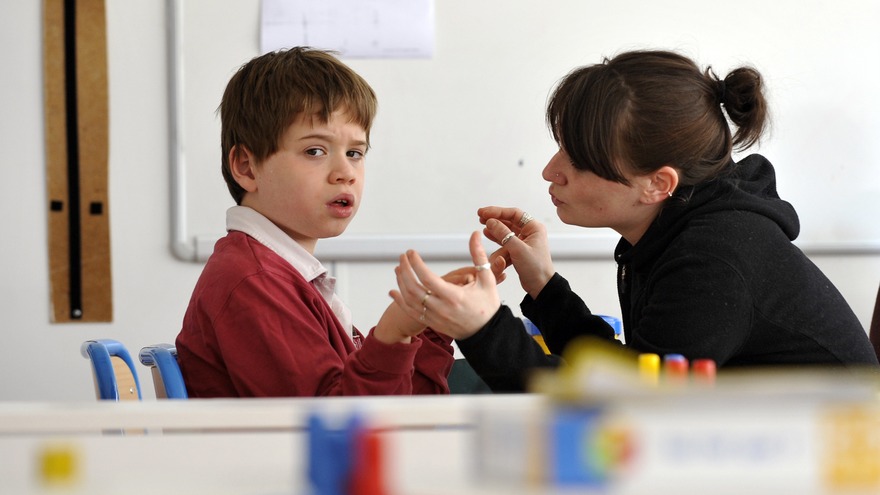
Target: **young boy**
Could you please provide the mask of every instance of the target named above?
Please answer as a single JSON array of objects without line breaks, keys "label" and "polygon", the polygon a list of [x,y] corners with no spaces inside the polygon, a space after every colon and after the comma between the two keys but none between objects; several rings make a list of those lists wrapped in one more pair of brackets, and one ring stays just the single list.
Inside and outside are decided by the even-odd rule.
[{"label": "young boy", "polygon": [[356,213],[363,193],[365,155],[369,146],[369,133],[377,105],[374,92],[363,79],[329,53],[306,47],[265,54],[246,63],[230,80],[220,106],[222,129],[222,173],[237,205],[227,211],[227,235],[218,241],[197,283],[176,342],[181,370],[191,397],[327,396],[334,395],[392,395],[422,393],[448,393],[446,378],[453,362],[451,339],[427,330],[392,303],[365,339],[352,325],[349,311],[334,292],[334,280],[313,254],[318,239],[341,235]]}]

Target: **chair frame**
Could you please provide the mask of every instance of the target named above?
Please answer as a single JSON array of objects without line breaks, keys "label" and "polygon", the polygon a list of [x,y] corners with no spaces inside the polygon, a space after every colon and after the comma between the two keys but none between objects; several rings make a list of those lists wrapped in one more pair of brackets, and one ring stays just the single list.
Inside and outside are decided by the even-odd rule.
[{"label": "chair frame", "polygon": [[162,343],[142,348],[139,353],[139,359],[142,364],[151,368],[152,375],[157,398],[164,399],[188,399],[188,395],[182,375],[177,360],[177,353],[175,345]]},{"label": "chair frame", "polygon": [[878,360],[880,360],[880,287],[878,290],[868,334]]},{"label": "chair frame", "polygon": [[[111,339],[97,339],[84,341],[80,349],[82,356],[91,360],[97,397],[101,400],[135,400],[134,394],[136,391],[136,399],[141,401],[141,389],[134,363],[127,349],[121,342]],[[135,391],[130,389],[128,395],[121,394],[119,388],[121,373],[125,373],[126,366],[133,379]]]}]

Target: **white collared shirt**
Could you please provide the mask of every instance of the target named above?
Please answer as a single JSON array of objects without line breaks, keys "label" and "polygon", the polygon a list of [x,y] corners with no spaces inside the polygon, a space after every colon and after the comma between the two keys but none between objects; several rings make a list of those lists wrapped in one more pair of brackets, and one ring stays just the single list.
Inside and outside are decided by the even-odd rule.
[{"label": "white collared shirt", "polygon": [[328,274],[327,269],[310,253],[263,215],[249,207],[239,206],[233,206],[227,210],[227,231],[240,231],[250,236],[283,258],[320,292],[349,336],[354,338],[350,311],[336,294],[335,289],[336,279]]}]

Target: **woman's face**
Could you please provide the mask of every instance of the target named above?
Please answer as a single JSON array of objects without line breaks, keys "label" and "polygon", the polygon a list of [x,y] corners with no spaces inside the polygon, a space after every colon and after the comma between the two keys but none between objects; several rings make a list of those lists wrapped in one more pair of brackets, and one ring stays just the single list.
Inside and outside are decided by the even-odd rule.
[{"label": "woman's face", "polygon": [[638,240],[656,216],[658,210],[652,205],[647,205],[642,202],[644,187],[650,181],[645,178],[625,173],[630,185],[607,180],[589,171],[576,169],[564,150],[560,149],[550,160],[543,170],[542,177],[550,183],[549,192],[558,216],[564,223],[586,227],[605,227],[612,228],[633,244]]}]

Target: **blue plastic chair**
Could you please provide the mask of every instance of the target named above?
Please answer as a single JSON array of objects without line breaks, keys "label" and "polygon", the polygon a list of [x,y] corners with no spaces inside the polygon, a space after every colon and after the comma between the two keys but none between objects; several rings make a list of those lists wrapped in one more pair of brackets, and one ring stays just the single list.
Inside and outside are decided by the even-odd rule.
[{"label": "blue plastic chair", "polygon": [[877,297],[875,303],[869,330],[869,339],[873,346],[878,359],[880,359],[880,289],[878,289]]},{"label": "blue plastic chair", "polygon": [[157,398],[178,399],[187,399],[188,396],[183,378],[178,364],[176,347],[170,344],[163,343],[142,348],[139,354],[139,359],[142,364],[151,368],[152,375]]},{"label": "blue plastic chair", "polygon": [[623,341],[624,337],[623,332],[623,324],[621,319],[613,316],[598,314],[600,315],[595,315],[600,317],[614,329],[615,339]]},{"label": "blue plastic chair", "polygon": [[92,366],[97,398],[101,400],[141,400],[141,392],[138,378],[132,358],[124,345],[118,341],[110,339],[86,340],[81,346],[81,354],[86,358],[90,359]]}]

